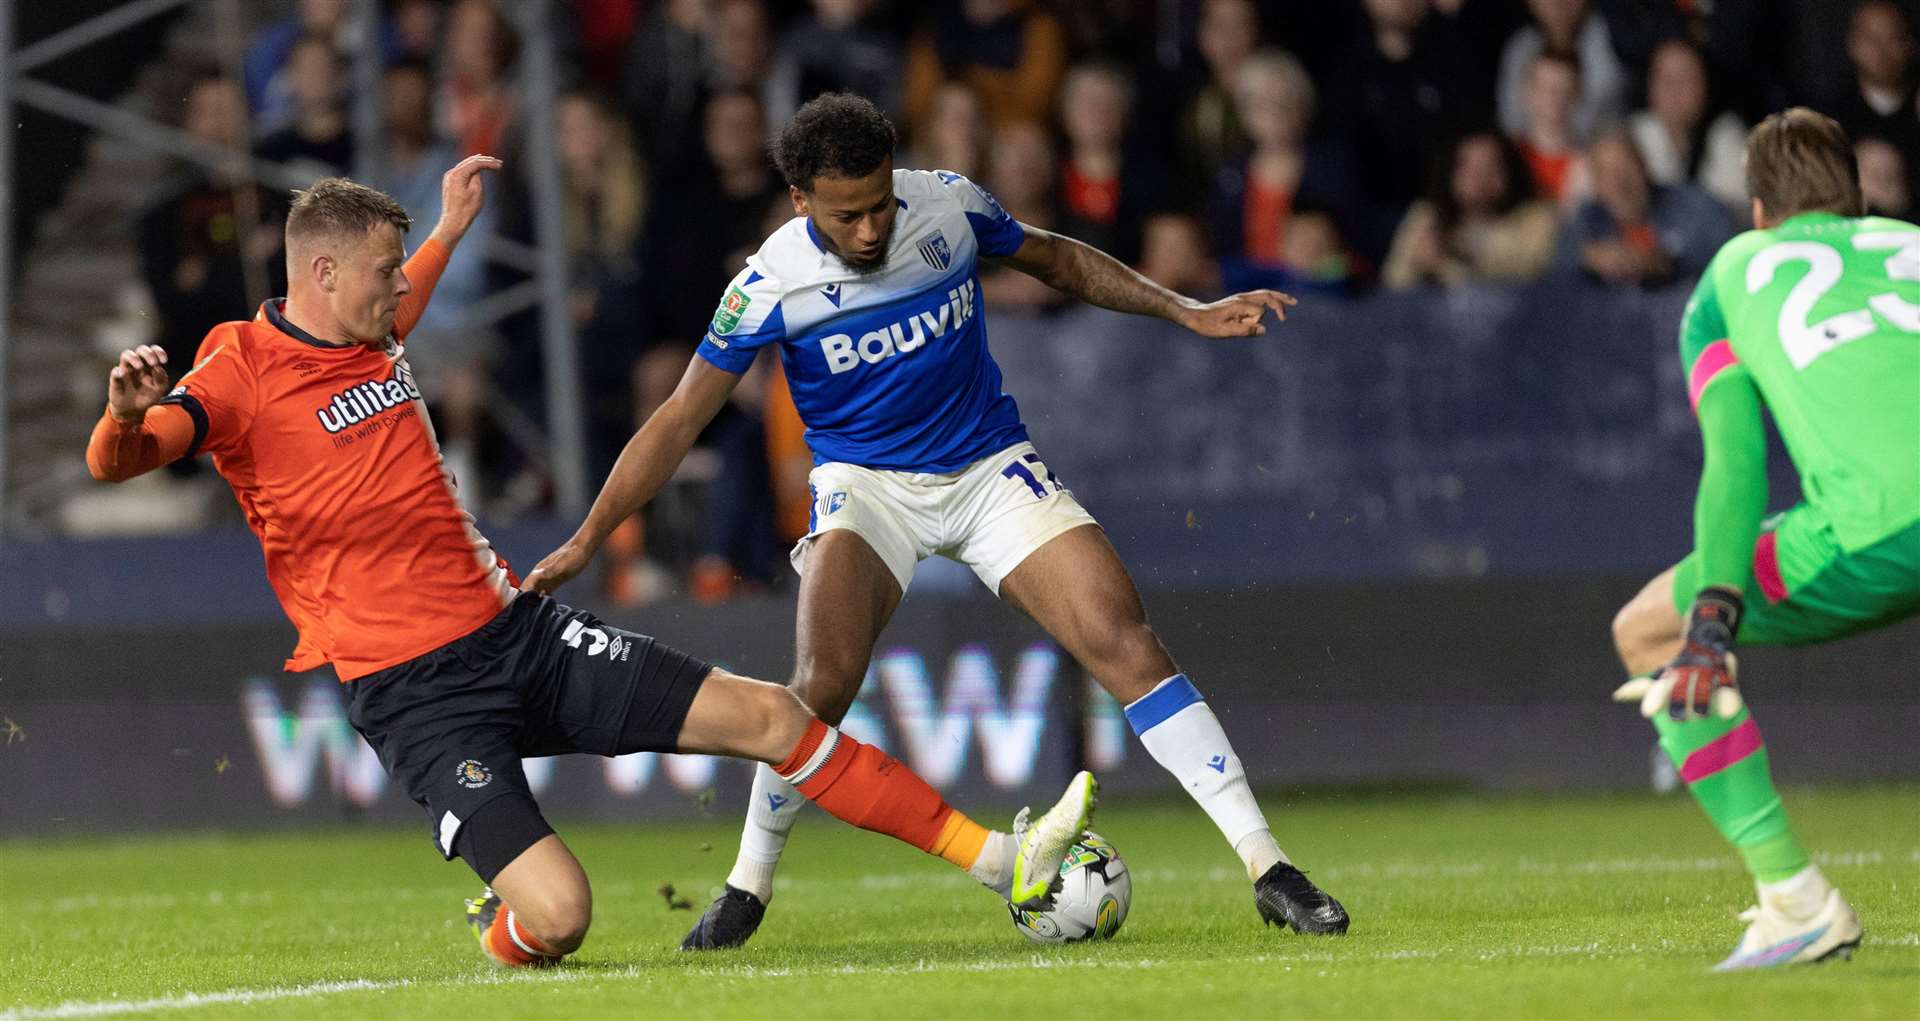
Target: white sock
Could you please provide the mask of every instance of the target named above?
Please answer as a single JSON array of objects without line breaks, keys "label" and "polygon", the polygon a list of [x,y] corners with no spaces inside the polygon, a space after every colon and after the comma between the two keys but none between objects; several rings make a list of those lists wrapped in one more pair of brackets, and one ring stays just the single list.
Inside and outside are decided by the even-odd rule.
[{"label": "white sock", "polygon": [[1289,861],[1272,836],[1269,825],[1252,794],[1241,762],[1213,713],[1184,674],[1177,674],[1156,686],[1152,691],[1124,708],[1127,719],[1153,758],[1173,775],[1208,814],[1246,865],[1250,879],[1257,879],[1276,863]]},{"label": "white sock", "polygon": [[1756,883],[1756,889],[1761,902],[1797,919],[1811,917],[1822,908],[1832,886],[1817,866],[1809,864],[1806,868],[1786,879],[1772,883]]},{"label": "white sock", "polygon": [[794,787],[783,780],[767,764],[760,764],[755,770],[749,807],[735,864],[726,881],[729,885],[752,894],[764,904],[771,902],[774,873],[800,809],[806,800]]},{"label": "white sock", "polygon": [[999,831],[991,831],[975,864],[968,870],[971,875],[1004,899],[1010,899],[1013,880],[1014,864],[1018,848],[1011,834]]}]

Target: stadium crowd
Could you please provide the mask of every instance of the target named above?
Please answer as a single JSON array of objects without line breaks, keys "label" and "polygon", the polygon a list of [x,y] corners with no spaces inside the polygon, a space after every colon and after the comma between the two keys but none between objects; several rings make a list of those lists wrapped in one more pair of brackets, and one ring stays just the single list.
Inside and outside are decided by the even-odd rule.
[{"label": "stadium crowd", "polygon": [[[1796,102],[1833,114],[1853,136],[1871,211],[1911,219],[1920,184],[1920,58],[1912,3],[1893,0],[1384,0],[574,0],[556,6],[564,79],[557,123],[573,313],[582,358],[591,479],[601,479],[630,432],[674,387],[726,282],[771,229],[794,214],[764,142],[804,100],[828,89],[874,98],[900,127],[902,166],[955,170],[985,184],[1018,219],[1098,244],[1167,286],[1200,296],[1266,286],[1339,301],[1366,293],[1571,278],[1604,287],[1660,287],[1690,279],[1748,219],[1741,159],[1747,125]],[[360,39],[343,0],[302,0],[251,39],[240,80],[211,70],[193,77],[180,104],[182,129],[214,143],[248,142],[258,158],[328,173],[353,171],[398,198],[422,224],[437,217],[439,174],[464,154],[489,151],[508,160],[485,215],[449,267],[407,351],[429,394],[447,455],[471,500],[495,510],[534,506],[543,498],[543,473],[508,438],[541,415],[538,320],[531,312],[485,323],[483,300],[524,278],[488,254],[489,238],[534,241],[518,71],[520,41],[503,0],[391,0],[376,39]],[[683,584],[703,600],[778,582],[784,546],[806,528],[808,454],[779,371],[764,357],[706,438],[706,512],[686,517],[695,557],[629,523],[606,594],[634,601]],[[142,264],[174,365],[186,363],[206,329],[279,286],[279,192],[235,185],[235,172],[183,169],[163,185],[141,221]],[[371,45],[385,56],[379,152],[361,152],[350,129],[348,55]],[[982,282],[990,306],[1024,314],[1049,315],[1064,299],[1028,277],[996,270]]]}]

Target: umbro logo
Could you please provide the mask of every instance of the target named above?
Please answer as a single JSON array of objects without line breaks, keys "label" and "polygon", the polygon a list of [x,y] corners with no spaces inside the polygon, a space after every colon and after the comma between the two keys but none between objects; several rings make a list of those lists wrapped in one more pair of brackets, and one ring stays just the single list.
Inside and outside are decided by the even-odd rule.
[{"label": "umbro logo", "polygon": [[1209,759],[1206,764],[1217,772],[1224,774],[1224,768],[1227,760],[1225,756],[1216,754]]},{"label": "umbro logo", "polygon": [[842,284],[834,283],[822,287],[820,292],[834,307],[839,308],[841,303]]},{"label": "umbro logo", "polygon": [[294,364],[291,368],[296,373],[303,378],[308,378],[321,372],[323,368],[319,363],[304,360]]},{"label": "umbro logo", "polygon": [[771,812],[777,812],[792,799],[775,793],[769,792],[767,795]]}]

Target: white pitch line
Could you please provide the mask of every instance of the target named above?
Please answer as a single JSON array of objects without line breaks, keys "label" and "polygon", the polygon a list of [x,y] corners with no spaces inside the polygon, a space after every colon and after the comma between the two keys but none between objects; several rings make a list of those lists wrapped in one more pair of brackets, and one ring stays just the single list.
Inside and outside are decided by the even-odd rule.
[{"label": "white pitch line", "polygon": [[[1513,862],[1466,861],[1454,862],[1389,861],[1330,864],[1313,870],[1315,877],[1330,883],[1346,880],[1471,880],[1496,872],[1537,876],[1715,872],[1741,870],[1738,858],[1728,855],[1683,858],[1652,856],[1561,861],[1524,859]],[[9,912],[63,914],[88,911],[169,910],[179,907],[253,908],[274,906],[288,897],[277,890],[230,892],[213,890],[189,894],[85,895],[27,899],[5,906]],[[965,874],[918,871],[844,876],[783,876],[775,881],[778,892],[848,887],[883,890],[943,886],[961,889],[976,885]],[[1222,866],[1205,868],[1137,868],[1132,871],[1137,880],[1151,882],[1244,882],[1244,870]],[[391,902],[438,898],[458,899],[439,888],[397,888],[320,892],[327,903]],[[1898,850],[1869,849],[1814,852],[1814,863],[1829,867],[1880,865],[1907,855],[1920,862],[1920,847]],[[595,886],[603,898],[652,893],[653,884],[630,879],[613,879]],[[315,892],[302,893],[303,902],[310,902]]]},{"label": "white pitch line", "polygon": [[[819,968],[761,967],[749,964],[702,968],[663,968],[585,969],[525,972],[500,970],[482,974],[432,980],[360,980],[318,983],[302,986],[185,994],[141,1000],[71,1001],[47,1008],[17,1008],[0,1012],[0,1021],[31,1021],[146,1013],[213,1005],[244,1004],[326,996],[349,992],[517,984],[552,984],[689,975],[702,978],[745,979],[988,973],[1031,970],[1150,970],[1192,967],[1189,960],[1054,958],[1033,955],[1023,960],[948,962],[921,960],[911,965],[843,966]],[[1482,949],[1426,948],[1344,954],[1323,951],[1210,959],[1202,963],[1210,965],[1322,965],[1458,958],[1483,963],[1518,959],[1619,957],[1649,952],[1667,958],[1675,948],[1669,940],[1610,946],[1600,942]],[[1866,937],[1866,946],[1920,947],[1920,933],[1909,932],[1889,937]]]},{"label": "white pitch line", "polygon": [[386,990],[414,984],[409,980],[384,981],[349,980],[290,987],[272,987],[248,990],[244,989],[210,993],[191,993],[141,1000],[71,1001],[47,1008],[15,1008],[0,1013],[0,1021],[26,1021],[32,1019],[78,1018],[228,1004],[245,1004],[328,995],[345,992]]}]

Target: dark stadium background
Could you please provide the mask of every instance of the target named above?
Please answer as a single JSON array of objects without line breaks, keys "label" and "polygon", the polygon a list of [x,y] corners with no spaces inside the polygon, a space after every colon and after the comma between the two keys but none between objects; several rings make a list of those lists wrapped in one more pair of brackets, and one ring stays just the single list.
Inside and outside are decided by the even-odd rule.
[{"label": "dark stadium background", "polygon": [[[1096,241],[1162,279],[1199,292],[1278,285],[1302,298],[1288,323],[1258,341],[1202,342],[1165,325],[1067,305],[1025,280],[986,276],[992,346],[1041,451],[1116,540],[1173,652],[1216,705],[1259,784],[1295,787],[1628,788],[1656,782],[1644,722],[1605,698],[1619,678],[1607,634],[1612,612],[1644,579],[1687,552],[1699,453],[1675,354],[1674,329],[1700,259],[1743,222],[1711,167],[1715,135],[1797,102],[1833,113],[1856,135],[1875,208],[1911,219],[1920,189],[1920,4],[1835,0],[1107,0],[1103,2],[671,0],[318,2],[35,0],[0,6],[0,198],[10,211],[0,273],[0,820],[16,835],[160,826],[416,818],[346,726],[331,674],[279,675],[292,635],[262,579],[258,551],[210,467],[182,467],[115,489],[88,480],[81,456],[113,354],[140,342],[167,343],[183,361],[206,329],[276,292],[275,212],[285,190],[337,169],[416,199],[464,152],[485,149],[509,161],[411,350],[470,503],[507,559],[524,571],[569,531],[634,420],[678,373],[725,282],[785,202],[760,147],[792,104],[829,85],[867,90],[902,126],[901,164],[964,170],[995,190],[1017,217]],[[1121,793],[1167,783],[1072,664],[955,565],[929,562],[882,642],[855,724],[963,797],[1015,801],[1089,762]],[[761,367],[661,500],[564,594],[622,623],[768,679],[789,669],[794,579],[784,563],[807,461],[771,366]],[[1823,649],[1742,653],[1785,782],[1912,775],[1912,735],[1920,732],[1920,632],[1910,625]],[[1508,162],[1507,192],[1478,220],[1449,191],[1455,139],[1506,137],[1528,108],[1529,54],[1556,10],[1575,12],[1574,64],[1589,100],[1563,153],[1523,129],[1535,161]],[[735,811],[744,767],[647,759],[559,763],[542,796],[566,816]],[[1647,152],[1650,62],[1706,69],[1691,158],[1645,194],[1650,231],[1633,231],[1605,177],[1616,122]],[[1546,226],[1518,270],[1477,256],[1486,237],[1519,238],[1527,216]],[[1659,250],[1623,274],[1588,247],[1631,236]],[[1303,168],[1279,207],[1256,200],[1252,183],[1269,164]],[[1416,233],[1437,215],[1448,260],[1422,256]],[[1789,465],[1775,452],[1776,504],[1796,499]],[[1530,196],[1536,172],[1566,189],[1559,199]]]}]

